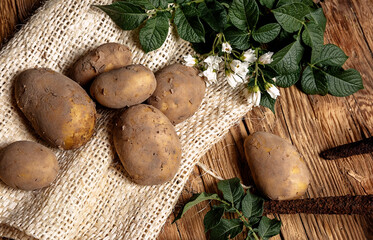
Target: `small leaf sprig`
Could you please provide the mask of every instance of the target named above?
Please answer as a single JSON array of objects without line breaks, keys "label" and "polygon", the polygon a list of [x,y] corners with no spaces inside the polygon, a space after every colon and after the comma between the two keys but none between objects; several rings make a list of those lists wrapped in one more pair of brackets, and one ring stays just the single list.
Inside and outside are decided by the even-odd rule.
[{"label": "small leaf sprig", "polygon": [[350,95],[363,88],[362,80],[359,72],[353,69],[344,70],[342,66],[348,58],[338,46],[331,44],[324,45],[324,34],[326,26],[326,18],[320,5],[316,4],[311,0],[128,0],[117,1],[110,5],[96,6],[108,14],[119,27],[125,30],[131,30],[141,28],[139,32],[139,41],[144,51],[149,52],[161,47],[168,35],[170,22],[175,26],[178,34],[181,38],[191,43],[198,56],[185,56],[186,64],[198,67],[209,84],[217,81],[217,72],[223,69],[225,77],[219,80],[227,81],[230,86],[236,87],[244,83],[247,87],[244,92],[249,104],[256,106],[260,105],[270,108],[274,113],[275,100],[280,94],[277,87],[285,88],[296,84],[307,94],[332,95],[342,97]]},{"label": "small leaf sprig", "polygon": [[[210,232],[210,239],[217,240],[232,239],[242,232],[244,227],[249,231],[245,237],[246,240],[265,240],[280,233],[281,223],[278,219],[270,219],[263,215],[264,204],[264,200],[248,191],[245,193],[238,178],[234,178],[218,182],[218,189],[222,192],[223,198],[219,197],[218,194],[209,194],[204,192],[202,193],[193,195],[189,202],[185,204],[183,208],[179,213],[175,219],[174,222],[181,218],[188,210],[197,204],[207,200],[213,200],[219,202],[219,204],[213,205],[210,211],[205,214],[204,221],[205,232]],[[223,218],[225,213],[234,213],[236,218],[231,219]]]}]

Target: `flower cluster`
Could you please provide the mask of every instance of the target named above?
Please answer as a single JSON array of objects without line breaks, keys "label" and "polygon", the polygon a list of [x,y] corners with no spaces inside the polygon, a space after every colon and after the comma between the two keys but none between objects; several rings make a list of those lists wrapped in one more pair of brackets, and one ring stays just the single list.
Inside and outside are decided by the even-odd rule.
[{"label": "flower cluster", "polygon": [[[261,69],[272,62],[273,52],[266,52],[259,55],[262,51],[258,48],[254,49],[250,49],[240,52],[233,49],[229,42],[220,40],[225,37],[219,34],[217,37],[217,44],[213,46],[213,50],[205,56],[193,56],[189,54],[183,57],[186,66],[199,68],[201,72],[200,76],[205,78],[207,85],[213,84],[218,81],[217,73],[222,69],[224,69],[224,80],[233,88],[246,84],[247,86],[244,91],[244,95],[247,99],[248,105],[259,106],[261,102],[262,93],[265,92],[273,99],[275,99],[281,94],[275,84],[276,80],[275,76],[269,79],[265,77]],[[216,48],[219,49],[218,53],[214,53]]]}]

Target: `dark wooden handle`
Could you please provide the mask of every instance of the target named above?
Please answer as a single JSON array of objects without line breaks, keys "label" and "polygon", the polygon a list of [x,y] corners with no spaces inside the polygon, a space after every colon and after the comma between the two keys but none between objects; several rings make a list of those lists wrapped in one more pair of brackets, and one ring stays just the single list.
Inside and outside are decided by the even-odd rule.
[{"label": "dark wooden handle", "polygon": [[341,158],[349,157],[355,155],[368,153],[373,152],[373,137],[369,137],[371,138],[364,139],[360,141],[355,142],[339,146],[324,151],[320,153],[320,156],[325,159],[330,160]]}]

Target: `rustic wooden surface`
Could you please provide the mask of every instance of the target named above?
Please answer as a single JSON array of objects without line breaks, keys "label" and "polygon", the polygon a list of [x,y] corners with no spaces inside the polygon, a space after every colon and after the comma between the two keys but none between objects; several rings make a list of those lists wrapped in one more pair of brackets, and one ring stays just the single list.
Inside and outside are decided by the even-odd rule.
[{"label": "rustic wooden surface", "polygon": [[[245,185],[252,184],[242,145],[246,136],[256,131],[268,131],[287,139],[295,145],[303,156],[312,174],[311,185],[305,197],[317,197],[364,194],[373,193],[372,185],[373,177],[373,159],[372,154],[362,155],[334,161],[326,161],[319,158],[318,154],[324,149],[369,137],[373,135],[373,64],[373,25],[370,21],[373,17],[373,0],[325,0],[322,4],[328,20],[325,42],[339,45],[350,57],[345,66],[355,68],[361,72],[364,82],[365,89],[349,97],[343,98],[329,96],[307,96],[294,87],[287,89],[281,89],[281,96],[276,106],[276,115],[262,108],[257,108],[247,114],[245,118],[235,126],[231,128],[229,133],[221,142],[216,144],[200,161],[224,178],[239,177]],[[297,215],[283,215],[275,216],[281,219],[283,224],[281,234],[273,239],[283,239],[287,240],[302,239],[347,239],[352,240],[373,239],[372,231],[373,223],[359,216],[344,216],[310,215],[301,214]],[[206,239],[203,226],[203,216],[211,208],[208,204],[203,203],[193,208],[180,220],[175,224],[171,224],[176,214],[170,216],[160,235],[157,240],[201,240]],[[40,0],[0,0],[0,40],[8,39],[33,11],[39,4]],[[203,191],[210,192],[217,192],[217,180],[203,172],[199,167],[195,167],[176,207],[177,212],[192,194]],[[236,239],[244,239],[242,235]]]}]

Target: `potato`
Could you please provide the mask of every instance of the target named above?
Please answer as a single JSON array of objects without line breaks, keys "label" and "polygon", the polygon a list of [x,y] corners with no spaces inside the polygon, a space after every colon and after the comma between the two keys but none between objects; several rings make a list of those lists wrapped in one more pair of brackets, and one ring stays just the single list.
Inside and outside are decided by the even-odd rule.
[{"label": "potato", "polygon": [[128,65],[132,63],[132,55],[130,49],[126,46],[121,44],[115,43],[107,43],[100,46],[84,55],[74,64],[70,70],[69,75],[70,77],[81,85],[84,86],[91,82],[95,77],[101,73],[105,72],[122,67]]},{"label": "potato", "polygon": [[49,149],[37,143],[29,141],[19,141],[11,144],[4,148],[0,155],[0,179],[8,185],[14,188],[25,190],[33,190],[42,188],[47,186],[54,181],[59,170],[57,159],[54,153]]},{"label": "potato", "polygon": [[156,80],[152,71],[146,67],[139,65],[131,65],[100,74],[94,81],[90,88],[91,96],[95,98],[101,105],[111,108],[117,109],[142,103],[152,95],[156,87]]},{"label": "potato", "polygon": [[244,146],[246,158],[248,162],[252,176],[256,185],[261,192],[271,199],[276,200],[285,200],[298,198],[306,193],[310,180],[310,173],[304,161],[301,157],[296,148],[286,141],[278,136],[264,132],[257,132],[248,136],[245,141]]},{"label": "potato", "polygon": [[157,81],[157,88],[147,102],[157,108],[167,116],[174,125],[181,122],[192,116],[198,109],[203,99],[205,92],[205,83],[203,79],[198,76],[198,70],[194,68],[188,67],[181,64],[172,64],[162,69],[155,74]]},{"label": "potato", "polygon": [[52,145],[64,149],[72,149],[80,147],[90,139],[94,131],[96,116],[95,104],[82,87],[78,84],[67,77],[61,74],[48,69],[30,69],[23,72],[16,78],[15,87],[15,96],[17,104],[38,134]]},{"label": "potato", "polygon": [[148,105],[140,104],[129,108],[122,113],[115,125],[114,134],[114,145],[120,159],[131,180],[140,185],[152,185],[164,183],[172,179],[179,169],[181,156],[181,144],[173,126],[166,116],[156,108]]}]

